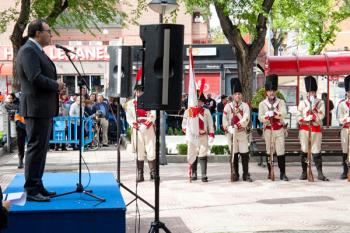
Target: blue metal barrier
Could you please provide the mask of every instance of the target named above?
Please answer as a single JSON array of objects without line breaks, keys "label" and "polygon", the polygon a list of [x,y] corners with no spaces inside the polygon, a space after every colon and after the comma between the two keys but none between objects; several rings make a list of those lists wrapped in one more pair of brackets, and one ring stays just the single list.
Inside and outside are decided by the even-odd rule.
[{"label": "blue metal barrier", "polygon": [[[79,144],[79,143],[78,133],[79,117],[58,116],[53,118],[53,137],[50,141],[50,144],[66,143],[70,143]],[[82,144],[85,145],[91,143],[94,135],[93,134],[92,128],[93,124],[93,119],[90,117],[83,117],[83,126],[81,132]],[[84,135],[84,131],[87,132],[87,135]],[[73,130],[73,136],[72,133],[72,128]],[[86,138],[84,137],[87,136]]]}]

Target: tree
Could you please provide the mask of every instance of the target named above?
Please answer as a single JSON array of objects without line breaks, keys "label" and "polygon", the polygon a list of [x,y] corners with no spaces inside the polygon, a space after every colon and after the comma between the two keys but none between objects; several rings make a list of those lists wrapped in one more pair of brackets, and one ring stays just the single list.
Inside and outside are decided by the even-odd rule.
[{"label": "tree", "polygon": [[[67,0],[17,0],[14,6],[0,12],[0,33],[5,32],[8,23],[15,22],[14,28],[10,38],[13,48],[13,66],[14,68],[18,51],[24,40],[23,34],[29,22],[32,18],[38,18],[45,19],[54,30],[56,25],[64,26],[71,26],[79,29],[83,32],[91,32],[90,28],[94,27],[100,29],[99,24],[103,23],[107,24],[114,21],[120,21],[126,15],[117,11],[116,7],[119,0]],[[13,88],[18,89],[20,84],[16,78],[15,68],[13,70],[14,81]]]},{"label": "tree", "polygon": [[274,49],[274,55],[277,55],[279,46],[280,46],[288,31],[298,31],[299,33],[298,44],[303,43],[308,45],[309,54],[320,54],[328,44],[333,43],[336,37],[336,33],[341,30],[338,25],[344,20],[350,17],[350,0],[322,0],[318,1],[310,0],[276,0],[270,15],[270,25],[272,32],[271,43]]},{"label": "tree", "polygon": [[[276,0],[234,0],[230,1],[218,0],[182,0],[186,5],[189,12],[191,12],[198,6],[204,9],[209,9],[209,5],[213,4],[217,13],[223,33],[237,56],[238,70],[238,76],[242,84],[245,101],[251,101],[253,91],[252,89],[253,69],[254,63],[265,43],[265,39],[267,30],[267,17],[275,1]],[[247,33],[251,36],[251,41],[247,42],[243,39],[243,35]]]},{"label": "tree", "polygon": [[210,29],[210,33],[211,43],[214,44],[224,44],[225,42],[225,38],[226,40],[225,36],[222,31],[220,27],[215,27]]},{"label": "tree", "polygon": [[336,33],[340,31],[339,24],[346,19],[350,17],[350,0],[321,0],[317,1],[309,0],[298,0],[301,7],[304,10],[299,12],[296,16],[296,20],[300,29],[302,41],[305,41],[308,45],[310,55],[311,54],[320,54],[327,45],[334,42],[336,37]]}]

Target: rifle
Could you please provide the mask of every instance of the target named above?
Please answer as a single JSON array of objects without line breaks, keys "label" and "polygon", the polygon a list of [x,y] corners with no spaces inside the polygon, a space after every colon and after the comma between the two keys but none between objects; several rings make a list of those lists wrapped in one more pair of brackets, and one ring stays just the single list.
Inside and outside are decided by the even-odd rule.
[{"label": "rifle", "polygon": [[[234,146],[235,134],[236,133],[232,134],[231,149],[231,154],[230,169],[231,173],[230,178],[231,182],[233,182],[237,179],[236,174],[235,167],[233,165],[234,160],[234,156],[235,152],[234,151]],[[231,107],[232,114],[231,125],[233,121],[235,116],[235,107],[233,108]]]},{"label": "rifle", "polygon": [[[311,131],[312,121],[309,121],[309,125],[308,140],[308,145],[307,162],[306,160],[307,166],[307,178],[309,182],[314,182],[314,179],[311,166],[312,154],[311,150],[312,144],[312,133]],[[310,100],[309,101],[310,105],[309,114],[310,116],[312,112],[312,104]]]},{"label": "rifle", "polygon": [[[273,121],[273,117],[270,116],[269,118],[270,122],[270,151],[269,160],[271,173],[270,171],[270,177],[271,181],[273,181],[275,180],[274,165],[274,161],[273,138],[273,130],[272,125]],[[270,110],[269,108],[270,111],[274,111],[274,107],[271,103],[272,106]]]}]

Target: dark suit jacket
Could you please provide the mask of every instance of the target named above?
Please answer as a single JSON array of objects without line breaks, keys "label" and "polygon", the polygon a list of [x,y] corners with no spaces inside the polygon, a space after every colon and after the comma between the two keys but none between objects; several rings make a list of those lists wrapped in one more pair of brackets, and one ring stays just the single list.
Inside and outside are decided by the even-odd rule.
[{"label": "dark suit jacket", "polygon": [[6,227],[7,227],[7,215],[8,215],[7,211],[2,205],[2,191],[0,186],[0,196],[1,194],[0,201],[0,230]]},{"label": "dark suit jacket", "polygon": [[42,52],[32,41],[28,40],[20,49],[17,56],[16,65],[17,76],[20,80],[21,86],[20,113],[23,117],[48,118],[52,118],[58,114],[58,85],[56,81],[57,77],[56,68],[54,64],[47,55]]}]

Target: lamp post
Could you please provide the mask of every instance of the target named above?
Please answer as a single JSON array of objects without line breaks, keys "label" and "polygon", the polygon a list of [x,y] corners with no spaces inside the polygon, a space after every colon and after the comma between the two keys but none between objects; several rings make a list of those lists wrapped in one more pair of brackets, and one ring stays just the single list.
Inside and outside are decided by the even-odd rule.
[{"label": "lamp post", "polygon": [[177,9],[178,7],[178,3],[177,5],[176,0],[152,0],[148,5],[151,9],[159,14],[159,23],[163,23],[163,15],[167,13]]}]

